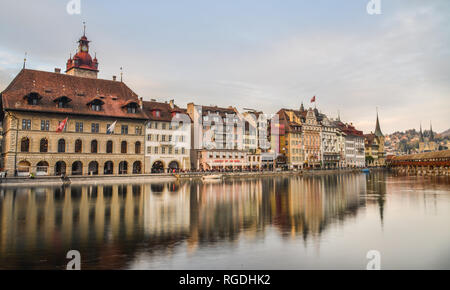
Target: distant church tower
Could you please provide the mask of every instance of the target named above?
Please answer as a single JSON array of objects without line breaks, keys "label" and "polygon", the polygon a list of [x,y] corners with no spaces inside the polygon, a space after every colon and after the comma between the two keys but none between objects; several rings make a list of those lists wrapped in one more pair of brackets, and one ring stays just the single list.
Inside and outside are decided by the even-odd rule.
[{"label": "distant church tower", "polygon": [[89,53],[89,42],[90,42],[87,38],[85,34],[85,28],[83,35],[78,42],[79,43],[77,52],[73,58],[69,58],[67,62],[66,69],[66,74],[76,76],[90,78],[97,78],[98,71],[98,61],[96,57],[93,60]]}]

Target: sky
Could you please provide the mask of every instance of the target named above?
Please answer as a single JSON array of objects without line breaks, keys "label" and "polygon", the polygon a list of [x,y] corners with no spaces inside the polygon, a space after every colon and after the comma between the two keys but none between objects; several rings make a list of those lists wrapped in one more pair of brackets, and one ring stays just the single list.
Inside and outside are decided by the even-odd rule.
[{"label": "sky", "polygon": [[432,121],[434,131],[441,132],[450,128],[450,0],[381,0],[381,14],[370,15],[365,8],[370,0],[282,0],[142,0],[79,0],[81,5],[80,14],[69,14],[66,7],[70,0],[0,0],[0,92],[6,87],[22,68],[24,55],[27,51],[27,68],[49,71],[53,71],[55,67],[64,68],[70,53],[76,53],[77,41],[83,32],[83,21],[87,22],[86,35],[91,40],[90,53],[97,53],[100,71],[99,78],[112,79],[113,74],[119,76],[123,66],[123,81],[141,97],[163,101],[173,99],[177,105],[184,106],[188,103],[249,108],[275,113],[281,108],[298,109],[303,101],[306,107],[314,106],[309,100],[316,95],[318,110],[335,119],[340,111],[341,120],[355,125],[366,133],[374,132],[377,107],[383,133],[387,134],[414,128],[419,129],[420,123],[427,129]]}]

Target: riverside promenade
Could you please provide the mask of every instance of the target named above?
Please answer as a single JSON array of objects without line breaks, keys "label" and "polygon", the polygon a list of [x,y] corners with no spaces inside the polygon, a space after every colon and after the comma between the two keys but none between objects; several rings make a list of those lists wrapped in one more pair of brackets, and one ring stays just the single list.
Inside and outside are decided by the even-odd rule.
[{"label": "riverside promenade", "polygon": [[[33,186],[59,186],[71,184],[71,185],[102,184],[120,184],[129,183],[133,184],[144,183],[150,183],[173,182],[179,180],[190,180],[201,179],[204,175],[220,174],[225,178],[252,178],[266,176],[296,176],[329,175],[351,173],[360,173],[361,169],[340,169],[338,170],[310,170],[288,171],[267,171],[245,172],[210,172],[212,173],[197,172],[168,174],[170,173],[158,174],[124,175],[117,175],[79,176],[70,176],[64,181],[58,176],[41,176],[32,178],[24,177],[10,177],[0,179],[0,187]],[[381,168],[372,169],[372,171],[385,170]]]}]

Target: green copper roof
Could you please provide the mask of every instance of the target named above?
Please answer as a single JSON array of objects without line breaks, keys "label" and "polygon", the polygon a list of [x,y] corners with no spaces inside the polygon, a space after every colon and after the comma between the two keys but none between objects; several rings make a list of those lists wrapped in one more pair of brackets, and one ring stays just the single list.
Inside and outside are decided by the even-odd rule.
[{"label": "green copper roof", "polygon": [[376,124],[375,135],[378,137],[382,137],[384,136],[382,132],[381,131],[379,122],[378,113],[377,114],[377,119]]}]

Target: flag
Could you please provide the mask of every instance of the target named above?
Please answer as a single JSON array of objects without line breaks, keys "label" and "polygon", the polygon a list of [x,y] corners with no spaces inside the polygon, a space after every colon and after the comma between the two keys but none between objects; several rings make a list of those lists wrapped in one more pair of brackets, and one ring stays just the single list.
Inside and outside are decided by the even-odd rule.
[{"label": "flag", "polygon": [[116,120],[115,122],[114,122],[107,128],[107,132],[105,133],[109,134],[113,134],[114,132],[115,126],[117,122]]},{"label": "flag", "polygon": [[66,118],[62,121],[60,123],[58,127],[57,128],[56,132],[61,133],[64,129],[68,120],[68,117]]},{"label": "flag", "polygon": [[311,103],[316,102],[316,96],[315,96],[311,99]]}]

